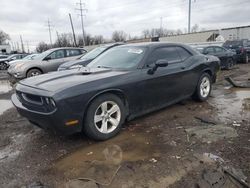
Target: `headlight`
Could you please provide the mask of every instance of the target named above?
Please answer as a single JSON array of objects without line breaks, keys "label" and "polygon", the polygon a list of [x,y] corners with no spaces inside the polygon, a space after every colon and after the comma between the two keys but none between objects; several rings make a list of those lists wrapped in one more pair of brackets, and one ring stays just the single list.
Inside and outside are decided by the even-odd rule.
[{"label": "headlight", "polygon": [[74,69],[81,68],[84,66],[77,64],[79,65],[74,65],[70,67],[70,69]]},{"label": "headlight", "polygon": [[14,69],[19,70],[22,68],[23,64],[24,63],[20,63],[20,64],[15,65]]}]

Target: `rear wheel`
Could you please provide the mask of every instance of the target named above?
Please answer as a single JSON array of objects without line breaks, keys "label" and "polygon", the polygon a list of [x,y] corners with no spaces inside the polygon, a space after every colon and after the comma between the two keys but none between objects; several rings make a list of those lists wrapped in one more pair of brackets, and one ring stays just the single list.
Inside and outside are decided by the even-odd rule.
[{"label": "rear wheel", "polygon": [[200,78],[200,79],[196,88],[196,90],[193,96],[195,100],[199,101],[203,102],[201,101],[206,101],[208,98],[211,92],[212,87],[211,80],[211,76],[207,73],[203,73],[201,77]]},{"label": "rear wheel", "polygon": [[96,140],[106,140],[116,135],[121,129],[123,122],[124,124],[125,118],[125,109],[124,105],[122,101],[118,96],[111,94],[106,94],[98,97],[91,103],[87,111],[84,122],[83,129],[84,133],[89,137]]},{"label": "rear wheel", "polygon": [[32,69],[28,71],[27,76],[28,77],[32,77],[42,74],[42,72],[38,69]]},{"label": "rear wheel", "polygon": [[249,54],[247,52],[244,57],[244,58],[243,62],[246,63],[250,62],[249,61]]},{"label": "rear wheel", "polygon": [[2,62],[0,64],[0,70],[7,70],[8,67],[6,63]]}]

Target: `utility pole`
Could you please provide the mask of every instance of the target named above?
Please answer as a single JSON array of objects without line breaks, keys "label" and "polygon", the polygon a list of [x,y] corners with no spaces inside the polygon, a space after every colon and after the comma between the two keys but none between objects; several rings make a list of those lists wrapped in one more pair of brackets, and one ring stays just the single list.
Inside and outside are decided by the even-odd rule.
[{"label": "utility pole", "polygon": [[191,6],[192,0],[189,0],[189,9],[188,22],[188,33],[190,33],[191,27]]},{"label": "utility pole", "polygon": [[77,3],[79,6],[78,10],[77,8],[76,10],[80,11],[81,21],[82,28],[83,42],[83,46],[85,46],[85,34],[83,21],[83,17],[87,15],[83,14],[84,11],[87,12],[87,9],[83,7],[85,7],[85,3],[82,3],[82,0],[80,0],[79,3]]},{"label": "utility pole", "polygon": [[57,40],[58,42],[60,47],[62,47],[60,37],[58,31],[56,31],[57,36]]},{"label": "utility pole", "polygon": [[29,44],[28,40],[27,42],[26,40],[27,49],[28,53],[30,53]]},{"label": "utility pole", "polygon": [[25,50],[24,51],[24,46],[21,34],[20,36],[21,45],[22,51],[23,54]]},{"label": "utility pole", "polygon": [[160,17],[160,37],[162,37],[163,31],[163,17]]},{"label": "utility pole", "polygon": [[74,28],[71,15],[69,12],[69,16],[72,29],[73,36],[75,47],[77,47],[76,39],[75,35]]},{"label": "utility pole", "polygon": [[50,20],[48,18],[47,25],[49,31],[50,43],[52,47],[52,41],[51,32],[52,26]]}]

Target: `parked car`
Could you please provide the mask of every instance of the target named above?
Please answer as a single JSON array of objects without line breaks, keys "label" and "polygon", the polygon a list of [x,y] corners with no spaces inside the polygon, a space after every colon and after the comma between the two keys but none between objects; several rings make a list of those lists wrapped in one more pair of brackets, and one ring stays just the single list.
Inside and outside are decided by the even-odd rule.
[{"label": "parked car", "polygon": [[9,75],[17,79],[22,79],[28,77],[36,76],[45,73],[57,70],[59,66],[65,62],[70,61],[76,59],[86,52],[87,51],[81,48],[55,48],[46,51],[36,56],[31,60],[24,61],[20,63],[11,65],[10,66],[8,70]]},{"label": "parked car", "polygon": [[81,57],[79,59],[72,61],[66,62],[59,66],[58,71],[66,70],[76,68],[80,68],[87,65],[89,63],[101,54],[110,49],[116,46],[122,45],[124,43],[112,43],[114,44],[109,44],[103,45],[94,49]]},{"label": "parked car", "polygon": [[236,54],[237,62],[246,63],[248,63],[250,59],[250,40],[244,39],[240,40],[229,40],[224,43],[223,46],[225,48],[233,51],[237,53]]},{"label": "parked car", "polygon": [[9,56],[7,55],[0,55],[0,61],[1,59],[5,59]]},{"label": "parked car", "polygon": [[206,47],[197,47],[196,49],[202,53],[202,54],[209,55],[213,55],[219,58],[221,62],[221,69],[229,69],[233,67],[236,63],[236,53],[219,46],[208,46]]},{"label": "parked car", "polygon": [[216,80],[216,76],[220,66],[218,57],[212,56],[207,56],[200,53],[186,45],[171,43],[140,43],[118,46],[107,51],[94,60],[84,68],[63,71],[59,71],[23,80],[18,83],[16,87],[16,93],[12,95],[12,101],[21,115],[27,118],[34,124],[44,129],[48,129],[66,134],[70,134],[83,131],[88,136],[97,140],[106,140],[116,135],[121,129],[121,127],[125,120],[130,120],[136,117],[165,107],[192,96],[199,101],[204,101],[208,99],[211,91],[211,86]]},{"label": "parked car", "polygon": [[8,62],[15,60],[21,59],[25,57],[26,56],[28,55],[26,54],[15,54],[11,55],[4,59],[0,59],[0,70],[7,70],[8,66]]},{"label": "parked car", "polygon": [[23,58],[18,60],[14,60],[9,62],[7,62],[7,67],[11,66],[9,65],[14,65],[15,63],[15,65],[19,63],[21,63],[28,60],[33,60],[35,57],[36,56],[39,54],[31,54],[29,55],[28,55]]}]

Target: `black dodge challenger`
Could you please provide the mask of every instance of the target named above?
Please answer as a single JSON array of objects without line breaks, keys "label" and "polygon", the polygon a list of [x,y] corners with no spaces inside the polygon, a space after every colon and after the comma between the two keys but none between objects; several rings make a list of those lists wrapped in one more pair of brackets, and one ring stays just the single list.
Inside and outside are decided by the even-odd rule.
[{"label": "black dodge challenger", "polygon": [[27,118],[34,124],[42,128],[66,134],[70,134],[81,131],[91,138],[98,140],[106,140],[116,135],[121,129],[122,124],[126,121],[136,117],[162,108],[192,96],[195,99],[199,101],[205,101],[210,95],[212,83],[216,81],[216,75],[220,66],[220,60],[216,57],[203,55],[186,45],[171,43],[141,43],[137,44],[130,44],[116,47],[107,51],[90,63],[87,67],[59,72],[54,72],[23,80],[18,83],[16,87],[16,92],[12,97],[12,101],[21,115]]}]

